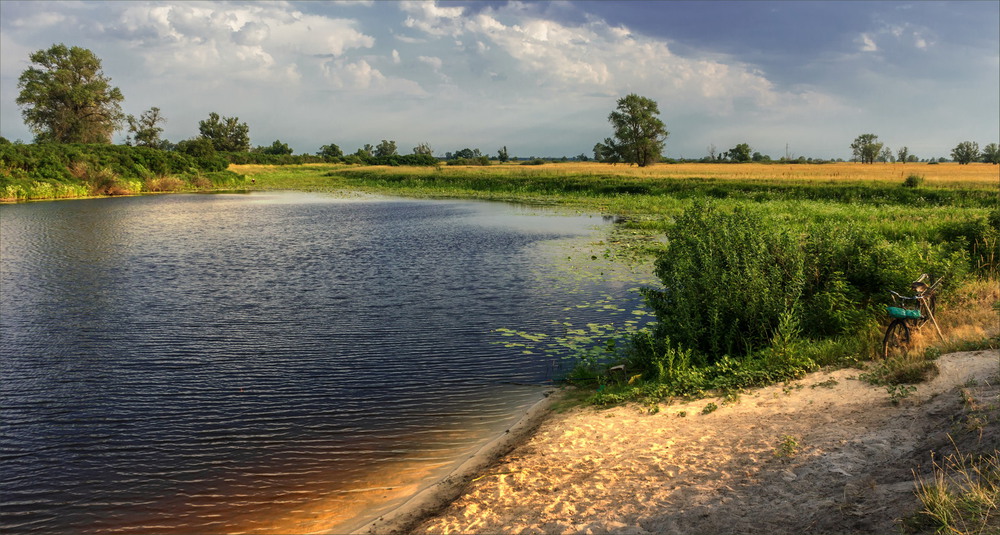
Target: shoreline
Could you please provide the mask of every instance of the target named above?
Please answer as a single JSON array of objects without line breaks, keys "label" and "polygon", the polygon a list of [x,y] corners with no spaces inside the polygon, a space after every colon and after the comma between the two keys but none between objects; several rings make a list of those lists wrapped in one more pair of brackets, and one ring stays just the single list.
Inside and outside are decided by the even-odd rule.
[{"label": "shoreline", "polygon": [[[1000,352],[985,350],[944,355],[936,360],[940,374],[899,399],[886,387],[870,385],[859,378],[860,370],[848,368],[816,372],[797,381],[746,391],[735,402],[714,398],[660,404],[653,410],[635,405],[602,409],[579,407],[557,415],[548,410],[532,432],[491,461],[463,468],[479,470],[477,479],[465,474],[448,482],[447,491],[458,496],[452,501],[442,494],[423,507],[406,511],[402,523],[373,523],[362,533],[613,533],[636,535],[659,533],[845,533],[898,532],[900,522],[918,510],[915,477],[929,478],[932,466],[950,452],[971,453],[978,448],[996,448],[1000,429]],[[710,403],[717,403],[717,409],[702,413]]]},{"label": "shoreline", "polygon": [[551,389],[543,392],[541,399],[526,409],[522,416],[507,430],[482,446],[456,468],[436,482],[418,492],[397,507],[351,532],[352,535],[398,533],[406,533],[412,531],[413,527],[447,506],[462,495],[467,485],[477,480],[476,476],[482,474],[506,455],[529,439],[531,435],[550,415],[550,407],[563,396],[562,390]]}]

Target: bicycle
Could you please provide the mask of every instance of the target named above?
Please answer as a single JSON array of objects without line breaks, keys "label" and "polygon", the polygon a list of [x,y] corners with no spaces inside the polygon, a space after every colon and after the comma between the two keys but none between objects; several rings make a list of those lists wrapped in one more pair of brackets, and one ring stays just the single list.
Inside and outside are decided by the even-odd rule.
[{"label": "bicycle", "polygon": [[[930,285],[926,284],[930,277],[926,274],[922,274],[919,278],[910,285],[914,292],[914,296],[905,296],[890,290],[894,303],[902,306],[890,306],[886,308],[890,317],[894,318],[887,328],[882,342],[882,356],[886,359],[904,354],[909,348],[911,341],[911,331],[918,332],[927,322],[931,322],[940,338],[945,340],[934,315],[936,300],[936,291],[942,280],[942,277]],[[912,302],[911,307],[907,307],[907,302]]]}]

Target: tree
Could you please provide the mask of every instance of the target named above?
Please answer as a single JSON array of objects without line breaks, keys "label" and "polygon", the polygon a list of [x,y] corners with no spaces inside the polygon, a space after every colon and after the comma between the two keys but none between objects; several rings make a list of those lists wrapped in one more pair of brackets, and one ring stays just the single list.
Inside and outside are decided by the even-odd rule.
[{"label": "tree", "polygon": [[227,152],[246,152],[250,149],[249,128],[245,122],[241,123],[238,117],[221,117],[218,113],[212,112],[207,120],[199,121],[199,129],[201,136],[211,141],[216,151]]},{"label": "tree", "polygon": [[751,147],[746,143],[741,143],[731,149],[727,152],[729,158],[736,162],[747,162],[751,161]]},{"label": "tree", "polygon": [[897,152],[897,161],[901,162],[905,164],[908,160],[909,156],[909,151],[908,147],[904,146],[899,148]]},{"label": "tree", "polygon": [[327,158],[337,158],[343,156],[343,152],[339,146],[333,143],[321,146],[320,151],[316,154]]},{"label": "tree", "polygon": [[669,134],[664,124],[657,116],[659,112],[657,102],[633,93],[618,100],[616,110],[611,112],[608,118],[614,128],[614,137],[605,140],[605,144],[624,161],[643,167],[659,161],[665,140]]},{"label": "tree", "polygon": [[196,158],[207,158],[215,156],[216,152],[213,144],[209,139],[202,137],[191,139],[183,140],[178,143],[176,150],[180,152]]},{"label": "tree", "polygon": [[433,156],[433,151],[431,147],[428,143],[424,142],[418,145],[418,146],[413,148],[413,154]]},{"label": "tree", "polygon": [[874,134],[865,134],[859,135],[850,146],[853,152],[854,160],[870,164],[874,163],[881,153],[883,147],[883,143],[878,142],[878,136]]},{"label": "tree", "polygon": [[501,163],[506,162],[509,160],[509,156],[506,145],[505,147],[504,145],[498,152],[498,159]]},{"label": "tree", "polygon": [[293,154],[293,150],[287,143],[283,143],[279,140],[275,140],[270,146],[264,147],[257,147],[256,151],[264,154],[275,155],[289,155]]},{"label": "tree", "polygon": [[982,152],[982,159],[984,163],[1000,164],[1000,146],[996,143],[991,143],[985,146]]},{"label": "tree", "polygon": [[478,158],[482,156],[480,149],[476,149],[464,148],[454,153],[453,156],[454,159],[469,159]]},{"label": "tree", "polygon": [[959,143],[951,152],[952,159],[963,165],[978,160],[980,155],[978,143],[969,141]]},{"label": "tree", "polygon": [[894,162],[893,154],[890,148],[886,147],[879,152],[878,161],[883,163],[890,162]]},{"label": "tree", "polygon": [[361,158],[371,158],[373,155],[374,147],[370,144],[366,144],[361,148],[356,151],[355,155]]},{"label": "tree", "polygon": [[593,148],[594,160],[598,162],[607,163],[617,163],[617,161],[612,150],[605,143],[597,142]]},{"label": "tree", "polygon": [[161,114],[159,107],[153,107],[145,112],[137,119],[132,115],[128,115],[127,119],[129,133],[126,143],[130,145],[158,148],[161,144],[160,135],[164,130],[157,125],[167,121]]},{"label": "tree", "polygon": [[31,62],[39,67],[32,66],[22,73],[18,81],[19,95],[15,102],[19,105],[25,123],[35,135],[38,142],[52,141],[62,143],[110,143],[113,133],[121,127],[124,117],[120,104],[124,98],[119,88],[110,86],[110,78],[106,77],[101,69],[101,61],[89,50],[75,46],[71,48],[59,43],[46,50],[38,50],[29,56]]},{"label": "tree", "polygon": [[398,154],[395,141],[387,140],[383,139],[375,148],[373,153],[375,157],[380,158],[394,156]]}]

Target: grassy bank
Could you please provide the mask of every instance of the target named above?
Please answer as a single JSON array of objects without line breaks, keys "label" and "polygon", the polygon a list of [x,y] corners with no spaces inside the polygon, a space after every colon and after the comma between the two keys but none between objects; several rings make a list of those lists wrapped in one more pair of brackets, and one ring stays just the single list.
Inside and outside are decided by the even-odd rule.
[{"label": "grassy bank", "polygon": [[186,154],[149,148],[101,144],[22,144],[0,143],[0,202],[8,202],[168,192],[199,191],[240,188],[244,185],[245,177],[226,169],[228,162],[219,156],[193,157]]}]

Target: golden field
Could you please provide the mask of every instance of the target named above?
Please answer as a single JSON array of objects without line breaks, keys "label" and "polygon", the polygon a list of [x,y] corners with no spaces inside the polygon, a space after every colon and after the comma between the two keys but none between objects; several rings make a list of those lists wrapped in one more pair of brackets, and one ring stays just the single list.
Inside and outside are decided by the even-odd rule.
[{"label": "golden field", "polygon": [[657,164],[643,168],[621,164],[615,165],[592,162],[548,163],[537,166],[524,166],[513,163],[492,166],[484,169],[502,169],[537,170],[546,174],[574,174],[615,175],[645,177],[734,179],[741,180],[770,180],[781,179],[811,181],[868,181],[901,182],[909,175],[916,174],[924,178],[927,185],[969,185],[1000,184],[1000,166],[982,163],[963,165],[952,163],[929,164],[925,163],[887,163],[865,164],[846,162],[820,164],[700,163]]}]

